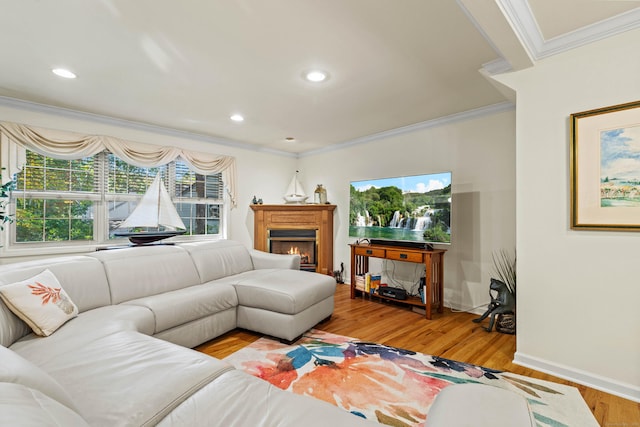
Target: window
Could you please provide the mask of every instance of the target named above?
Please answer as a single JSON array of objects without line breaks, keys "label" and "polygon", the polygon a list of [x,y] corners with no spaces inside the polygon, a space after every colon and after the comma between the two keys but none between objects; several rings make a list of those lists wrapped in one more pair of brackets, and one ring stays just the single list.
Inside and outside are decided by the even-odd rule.
[{"label": "window", "polygon": [[103,152],[91,157],[78,160],[58,160],[27,150],[27,162],[22,171],[16,175],[16,187],[12,194],[16,205],[16,213],[11,244],[18,245],[41,243],[74,244],[91,244],[113,242],[113,232],[123,220],[128,217],[157,174],[161,177],[187,229],[186,236],[221,235],[224,206],[224,187],[220,173],[212,175],[201,175],[189,170],[186,164],[179,160],[160,167],[147,168],[130,165],[108,152]]},{"label": "window", "polygon": [[187,165],[182,162],[174,162],[175,172],[171,175],[175,177],[175,197],[177,210],[187,229],[187,234],[198,235],[216,235],[221,233],[221,227],[222,203],[214,203],[223,199],[224,189],[221,174],[209,175],[203,175],[197,174],[187,168]]},{"label": "window", "polygon": [[93,158],[69,161],[52,159],[28,150],[27,155],[27,163],[23,169],[16,177],[16,188],[13,193],[16,201],[16,215],[14,239],[15,243],[38,242],[85,241],[93,241],[95,230],[94,221],[95,203],[100,201],[99,193],[96,192],[95,163]]}]

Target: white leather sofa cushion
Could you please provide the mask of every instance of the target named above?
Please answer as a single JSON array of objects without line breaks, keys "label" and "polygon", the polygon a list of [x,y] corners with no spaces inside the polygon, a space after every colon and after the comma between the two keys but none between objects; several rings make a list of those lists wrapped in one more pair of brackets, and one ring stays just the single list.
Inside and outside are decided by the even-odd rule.
[{"label": "white leather sofa cushion", "polygon": [[5,426],[37,427],[48,426],[81,427],[90,426],[82,417],[71,409],[37,390],[29,388],[21,384],[7,383],[0,382],[0,422]]},{"label": "white leather sofa cushion", "polygon": [[269,253],[252,249],[248,249],[250,254],[254,270],[275,268],[299,270],[300,268],[300,255],[294,254],[290,255],[286,254],[277,254]]},{"label": "white leather sofa cushion", "polygon": [[32,333],[31,328],[24,322],[20,319],[0,300],[0,345],[5,346],[9,346],[19,339]]},{"label": "white leather sofa cushion", "polygon": [[155,334],[189,322],[223,311],[234,308],[239,304],[235,289],[231,285],[208,283],[209,284],[191,286],[187,288],[128,301],[123,305],[136,305],[145,307],[153,312],[155,319]]},{"label": "white leather sofa cushion", "polygon": [[296,314],[285,314],[270,310],[259,308],[243,306],[241,305],[237,307],[237,326],[246,329],[289,341],[294,341],[298,338],[305,332],[323,320],[329,317],[333,313],[334,303],[334,298],[331,296]]},{"label": "white leather sofa cushion", "polygon": [[50,363],[55,363],[56,358],[64,358],[68,354],[72,354],[78,349],[104,336],[125,330],[136,331],[149,335],[153,334],[155,326],[153,313],[147,308],[136,306],[116,305],[118,306],[106,306],[82,313],[76,318],[71,320],[53,334],[46,338],[38,337],[33,334],[27,335],[13,344],[10,349],[17,352],[24,357],[39,366],[46,367]]},{"label": "white leather sofa cushion", "polygon": [[248,249],[241,243],[230,240],[197,242],[181,244],[180,246],[189,252],[198,271],[202,283],[203,283],[255,269],[254,268]]},{"label": "white leather sofa cushion", "polygon": [[199,275],[188,252],[178,246],[144,246],[102,251],[88,255],[102,261],[110,286],[112,304],[118,304],[122,302],[180,289],[200,283]]},{"label": "white leather sofa cushion", "polygon": [[111,304],[109,286],[106,276],[100,262],[90,257],[82,256],[71,256],[24,262],[18,266],[10,264],[0,266],[0,273],[2,284],[8,284],[28,279],[48,269],[52,272],[73,301],[77,305],[80,312]]},{"label": "white leather sofa cushion", "polygon": [[73,398],[84,419],[92,426],[137,426],[154,425],[189,396],[223,373],[234,368],[224,362],[201,353],[132,331],[124,331],[102,337],[53,360],[46,361],[46,371],[65,388]]},{"label": "white leather sofa cushion", "polygon": [[75,411],[77,410],[74,402],[65,389],[43,370],[13,351],[0,345],[0,382],[21,384],[29,388],[37,390],[42,393]]},{"label": "white leather sofa cushion", "polygon": [[265,270],[254,270],[237,276],[223,279],[234,282],[240,306],[253,307],[288,314],[296,314],[325,299],[334,295],[336,284],[335,279],[330,276],[297,270],[263,269]]},{"label": "white leather sofa cushion", "polygon": [[223,374],[184,402],[159,423],[158,427],[201,427],[214,426],[263,427],[286,426],[322,427],[339,427],[380,426],[380,424],[368,421],[324,401],[281,390],[267,382],[240,371],[235,370]]},{"label": "white leather sofa cushion", "polygon": [[[88,310],[110,304],[111,300],[108,282],[101,263],[93,258],[81,256],[63,257],[42,260],[25,262],[18,265],[9,264],[0,266],[0,286],[18,282],[34,276],[48,269],[53,273],[65,291],[76,305],[81,313]],[[31,333],[31,329],[8,309],[4,303],[0,301],[0,344],[8,347],[20,338]]]},{"label": "white leather sofa cushion", "polygon": [[179,326],[157,333],[152,336],[187,348],[194,348],[199,345],[236,328],[237,326],[237,307],[216,313],[207,317],[201,318]]},{"label": "white leather sofa cushion", "polygon": [[448,386],[438,393],[428,412],[425,427],[463,427],[467,426],[480,427],[536,427],[536,422],[525,398],[511,391],[494,386],[482,384],[457,384]]}]

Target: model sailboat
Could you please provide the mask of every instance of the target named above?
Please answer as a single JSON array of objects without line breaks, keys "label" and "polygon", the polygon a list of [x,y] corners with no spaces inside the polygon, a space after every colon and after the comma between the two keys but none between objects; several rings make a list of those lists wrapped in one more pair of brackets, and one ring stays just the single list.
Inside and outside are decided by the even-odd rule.
[{"label": "model sailboat", "polygon": [[117,229],[129,229],[133,230],[143,228],[152,229],[148,231],[115,231],[114,235],[120,237],[128,237],[131,242],[135,244],[143,244],[150,243],[185,233],[186,228],[158,174],[134,210],[130,215]]},{"label": "model sailboat", "polygon": [[296,174],[294,175],[292,180],[288,187],[287,192],[284,197],[287,203],[304,203],[308,197],[304,192],[300,183],[297,176],[299,171],[296,171]]}]

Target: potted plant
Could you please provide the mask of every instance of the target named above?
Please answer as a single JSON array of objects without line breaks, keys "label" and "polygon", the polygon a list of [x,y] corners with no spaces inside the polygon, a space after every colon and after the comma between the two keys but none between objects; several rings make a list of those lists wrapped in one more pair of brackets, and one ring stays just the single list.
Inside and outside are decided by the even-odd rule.
[{"label": "potted plant", "polygon": [[[9,201],[10,193],[13,188],[14,182],[10,181],[0,186],[0,231],[4,230],[4,224],[13,221],[13,216],[9,213],[7,209]],[[1,180],[1,173],[0,175],[0,182]]]}]

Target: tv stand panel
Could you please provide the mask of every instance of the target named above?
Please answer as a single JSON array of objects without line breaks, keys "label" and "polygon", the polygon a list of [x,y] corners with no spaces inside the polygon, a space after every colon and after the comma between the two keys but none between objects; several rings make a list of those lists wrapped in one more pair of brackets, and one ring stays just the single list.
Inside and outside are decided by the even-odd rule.
[{"label": "tv stand panel", "polygon": [[425,309],[425,316],[430,321],[432,317],[432,311],[435,307],[439,313],[443,313],[443,286],[444,276],[443,261],[446,250],[405,247],[399,247],[392,244],[381,244],[372,242],[368,244],[350,243],[351,251],[350,286],[351,298],[355,299],[357,292],[366,293],[355,288],[356,275],[363,275],[369,271],[369,257],[424,264],[425,268],[425,289],[427,297],[425,303],[418,297],[409,296],[407,300],[397,300],[380,295],[376,293],[372,295],[380,299],[394,301],[398,303],[421,307]]},{"label": "tv stand panel", "polygon": [[370,244],[373,245],[385,246],[394,247],[401,247],[417,249],[423,249],[433,251],[434,249],[432,244],[423,242],[411,241],[400,241],[380,239],[370,239]]}]

